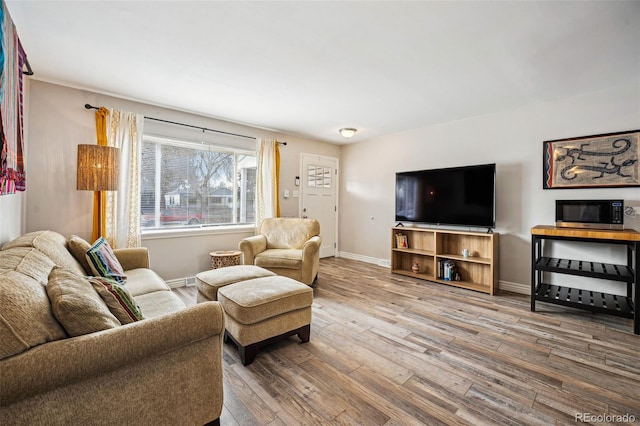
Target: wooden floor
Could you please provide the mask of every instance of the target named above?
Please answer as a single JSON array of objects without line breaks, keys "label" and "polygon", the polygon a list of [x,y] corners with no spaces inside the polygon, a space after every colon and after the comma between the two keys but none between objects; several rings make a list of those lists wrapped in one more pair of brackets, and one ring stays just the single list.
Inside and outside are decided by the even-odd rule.
[{"label": "wooden floor", "polygon": [[[243,367],[232,344],[224,344],[224,406],[221,425],[315,425],[320,424],[353,425],[424,425],[451,424],[474,425],[540,425],[593,423],[598,424],[624,424],[625,418],[596,418],[605,415],[635,416],[635,424],[640,423],[640,336],[632,334],[632,320],[595,314],[539,302],[535,313],[530,312],[529,296],[503,292],[493,296],[391,274],[387,268],[340,258],[321,259],[318,283],[314,287],[313,317],[310,342],[301,345],[296,336],[263,349],[251,366]],[[189,304],[195,303],[195,286],[175,290]]]}]

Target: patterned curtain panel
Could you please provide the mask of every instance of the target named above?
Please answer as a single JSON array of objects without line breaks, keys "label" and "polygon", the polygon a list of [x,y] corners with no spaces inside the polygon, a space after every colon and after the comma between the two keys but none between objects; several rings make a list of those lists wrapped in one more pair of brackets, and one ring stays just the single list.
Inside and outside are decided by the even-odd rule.
[{"label": "patterned curtain panel", "polygon": [[9,13],[3,0],[0,10],[0,37],[1,41],[0,56],[0,68],[1,72],[0,81],[0,196],[26,190],[26,179],[23,152],[24,145],[23,136],[23,77],[22,70],[26,59],[26,55],[22,47],[12,20]]},{"label": "patterned curtain panel", "polygon": [[264,218],[280,217],[280,212],[278,195],[279,189],[279,178],[280,156],[277,140],[257,138],[258,164],[258,168],[256,188],[256,225],[258,228],[261,222]]},{"label": "patterned curtain panel", "polygon": [[144,115],[113,109],[108,109],[106,127],[107,145],[119,148],[121,152],[119,182],[118,190],[104,192],[106,198],[104,219],[105,223],[105,231],[103,235],[109,241],[113,248],[127,248],[140,246],[140,216],[141,212],[140,197],[140,161],[144,120]]}]

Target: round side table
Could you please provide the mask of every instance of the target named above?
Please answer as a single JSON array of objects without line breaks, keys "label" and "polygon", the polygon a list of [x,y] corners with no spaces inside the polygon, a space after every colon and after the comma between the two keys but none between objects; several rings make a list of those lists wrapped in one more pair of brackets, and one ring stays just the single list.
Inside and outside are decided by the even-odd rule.
[{"label": "round side table", "polygon": [[228,266],[240,265],[241,255],[241,251],[231,250],[226,251],[215,251],[208,253],[211,257],[211,269],[216,269]]}]

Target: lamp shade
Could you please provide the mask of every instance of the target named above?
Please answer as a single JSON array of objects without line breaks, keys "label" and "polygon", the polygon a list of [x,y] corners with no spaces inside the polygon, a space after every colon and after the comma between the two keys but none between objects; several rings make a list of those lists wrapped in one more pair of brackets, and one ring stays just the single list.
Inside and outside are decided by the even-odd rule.
[{"label": "lamp shade", "polygon": [[119,172],[119,164],[120,150],[114,147],[106,146],[83,144],[78,145],[77,166],[77,190],[106,191],[118,190]]}]

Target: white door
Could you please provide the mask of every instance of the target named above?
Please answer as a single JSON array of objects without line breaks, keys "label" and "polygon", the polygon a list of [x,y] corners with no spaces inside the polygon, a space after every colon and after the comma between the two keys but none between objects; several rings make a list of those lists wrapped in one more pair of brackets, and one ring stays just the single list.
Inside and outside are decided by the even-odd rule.
[{"label": "white door", "polygon": [[320,252],[320,258],[336,256],[337,251],[337,218],[338,158],[327,157],[309,154],[301,154],[301,181],[300,216],[317,219],[320,224],[320,234],[322,241]]}]

